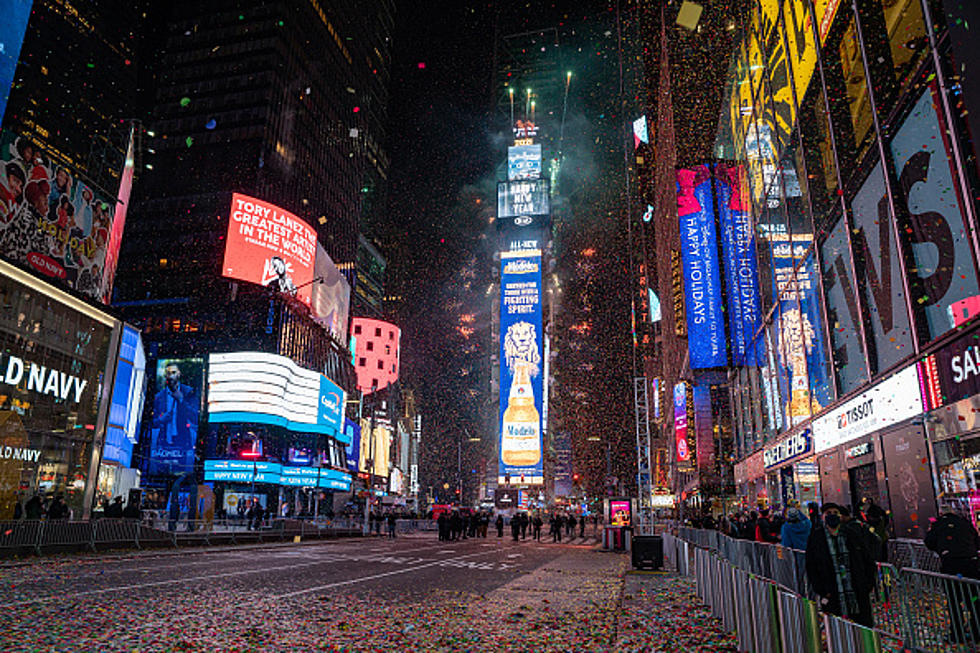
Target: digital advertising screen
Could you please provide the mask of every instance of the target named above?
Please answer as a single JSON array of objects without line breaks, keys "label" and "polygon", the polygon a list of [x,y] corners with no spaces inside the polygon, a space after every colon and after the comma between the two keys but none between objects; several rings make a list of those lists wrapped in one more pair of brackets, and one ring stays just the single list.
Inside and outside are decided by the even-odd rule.
[{"label": "digital advertising screen", "polygon": [[691,453],[688,446],[688,429],[687,386],[683,381],[675,385],[673,391],[673,404],[675,437],[676,447],[677,462],[688,463],[691,461]]},{"label": "digital advertising screen", "polygon": [[508,181],[536,179],[541,178],[542,164],[542,149],[540,144],[508,146]]},{"label": "digital advertising screen", "polygon": [[123,467],[130,467],[133,449],[138,439],[138,427],[140,423],[145,400],[146,362],[142,341],[139,331],[128,325],[124,325],[116,368],[103,452],[103,460],[119,463]]},{"label": "digital advertising screen", "polygon": [[13,81],[19,56],[32,8],[33,0],[5,0],[0,6],[0,122],[2,122]]},{"label": "digital advertising screen", "polygon": [[312,285],[311,304],[314,319],[332,333],[339,343],[347,342],[347,336],[351,290],[350,285],[322,246],[317,242],[314,277],[322,280]]},{"label": "digital advertising screen", "polygon": [[0,251],[9,259],[46,277],[53,283],[68,287],[101,303],[106,297],[106,257],[111,244],[117,202],[104,196],[78,178],[69,167],[60,163],[32,141],[9,130],[0,131]]},{"label": "digital advertising screen", "polygon": [[195,446],[197,439],[204,381],[204,360],[200,358],[184,358],[180,359],[161,359],[157,361],[152,419],[150,427],[150,454],[146,471],[150,474],[177,474],[193,471]]},{"label": "digital advertising screen", "polygon": [[501,253],[500,371],[499,422],[500,426],[499,477],[503,482],[537,484],[543,483],[542,428],[543,400],[543,343],[541,292],[542,279],[540,250],[505,252]]},{"label": "digital advertising screen", "polygon": [[498,219],[511,218],[522,216],[549,215],[550,211],[550,201],[549,184],[547,179],[527,180],[503,182],[498,184],[498,206],[497,215]]},{"label": "digital advertising screen", "polygon": [[336,383],[320,373],[300,367],[287,357],[260,352],[211,353],[208,364],[208,410],[210,423],[253,423],[277,425],[295,431],[333,435],[341,432],[346,394]]},{"label": "digital advertising screen", "polygon": [[358,472],[360,468],[360,463],[359,459],[361,447],[361,428],[359,424],[349,419],[344,419],[344,432],[347,439],[346,454],[346,465],[349,470],[354,473]]},{"label": "digital advertising screen", "polygon": [[680,225],[680,234],[690,365],[692,369],[727,366],[727,355],[724,319],[711,176],[708,166],[700,165],[694,168],[676,170],[677,206]]},{"label": "digital advertising screen", "polygon": [[609,499],[609,524],[612,526],[627,527],[631,526],[631,501],[628,499],[619,500]]},{"label": "digital advertising screen", "polygon": [[265,201],[240,194],[233,193],[223,266],[223,276],[257,284],[297,297],[309,306],[311,300],[317,245],[316,231],[309,224],[293,214]]}]

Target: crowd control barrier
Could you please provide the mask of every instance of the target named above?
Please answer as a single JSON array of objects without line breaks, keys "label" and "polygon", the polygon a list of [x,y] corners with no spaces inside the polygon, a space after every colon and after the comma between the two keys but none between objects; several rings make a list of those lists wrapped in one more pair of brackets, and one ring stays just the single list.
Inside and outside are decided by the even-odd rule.
[{"label": "crowd control barrier", "polygon": [[849,620],[819,612],[817,599],[805,581],[805,553],[770,545],[733,540],[715,532],[680,529],[677,535],[664,534],[664,557],[681,574],[695,577],[697,594],[728,631],[735,631],[739,650],[754,653],[879,653],[883,651],[906,651],[920,653],[963,653],[980,651],[980,581],[917,568],[878,564],[876,586],[873,592],[874,628],[867,628]]}]

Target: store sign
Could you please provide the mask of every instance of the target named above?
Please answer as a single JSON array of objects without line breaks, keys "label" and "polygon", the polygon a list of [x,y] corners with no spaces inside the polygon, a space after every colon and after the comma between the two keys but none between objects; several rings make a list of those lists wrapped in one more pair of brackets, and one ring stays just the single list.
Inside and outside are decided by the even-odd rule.
[{"label": "store sign", "polygon": [[19,447],[3,446],[0,449],[0,460],[9,460],[31,462],[37,463],[42,452],[39,450]]},{"label": "store sign", "polygon": [[26,391],[51,396],[57,399],[73,403],[79,403],[88,381],[62,371],[46,367],[9,354],[5,356],[0,352],[0,383],[12,386],[17,386],[26,382]]},{"label": "store sign", "polygon": [[960,400],[980,394],[980,330],[974,328],[962,334],[948,345],[921,361],[919,365],[924,387],[929,398],[930,409],[955,403]]},{"label": "store sign", "polygon": [[882,381],[870,389],[812,422],[814,452],[818,453],[885,427],[916,416],[924,411],[917,367],[913,365]]},{"label": "store sign", "polygon": [[695,369],[726,366],[727,362],[725,330],[714,212],[714,205],[710,172],[706,164],[689,169],[678,169],[676,173],[677,208],[679,220],[688,342],[691,369]]},{"label": "store sign", "polygon": [[811,453],[812,445],[812,441],[811,434],[809,429],[804,429],[803,431],[796,433],[768,448],[764,449],[764,467],[767,469],[774,467],[796,457]]},{"label": "store sign", "polygon": [[873,453],[874,448],[873,443],[871,440],[845,449],[845,457],[848,459],[858,458]]},{"label": "store sign", "polygon": [[341,433],[346,394],[338,385],[324,375],[300,367],[284,356],[259,352],[237,352],[210,355],[208,370],[208,410],[211,423],[233,422],[273,424],[295,431],[329,434]]}]

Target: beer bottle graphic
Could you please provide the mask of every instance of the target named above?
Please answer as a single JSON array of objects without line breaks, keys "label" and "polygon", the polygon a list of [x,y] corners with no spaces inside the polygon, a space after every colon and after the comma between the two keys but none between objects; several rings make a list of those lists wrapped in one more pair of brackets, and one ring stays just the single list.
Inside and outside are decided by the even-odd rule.
[{"label": "beer bottle graphic", "polygon": [[504,412],[502,422],[501,459],[505,465],[528,466],[535,465],[541,460],[540,417],[535,405],[530,376],[530,363],[519,361],[514,363],[514,372],[507,407]]}]

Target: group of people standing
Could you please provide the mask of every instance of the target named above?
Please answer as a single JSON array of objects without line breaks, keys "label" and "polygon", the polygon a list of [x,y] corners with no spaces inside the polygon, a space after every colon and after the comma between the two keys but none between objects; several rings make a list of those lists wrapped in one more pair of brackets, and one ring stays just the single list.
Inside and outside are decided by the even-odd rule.
[{"label": "group of people standing", "polygon": [[43,518],[50,520],[72,519],[72,512],[65,502],[63,495],[59,494],[45,498],[38,494],[34,494],[24,503],[18,495],[13,511],[13,517],[14,521],[23,519],[30,520],[39,520]]},{"label": "group of people standing", "polygon": [[[450,513],[444,511],[438,515],[437,522],[440,541],[454,541],[462,539],[481,537],[486,539],[491,517],[487,511],[475,512],[454,510]],[[502,518],[498,516],[497,524],[498,538],[502,532],[503,524]]]}]

